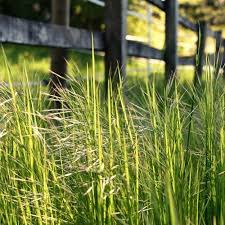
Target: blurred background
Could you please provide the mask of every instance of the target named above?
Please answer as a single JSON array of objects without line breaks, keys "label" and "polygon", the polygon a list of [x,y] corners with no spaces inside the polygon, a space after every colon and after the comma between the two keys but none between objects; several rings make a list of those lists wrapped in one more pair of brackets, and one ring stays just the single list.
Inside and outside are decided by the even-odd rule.
[{"label": "blurred background", "polygon": [[[127,20],[128,28],[127,39],[136,40],[144,42],[158,49],[164,49],[165,35],[165,15],[163,11],[149,4],[144,0],[129,0],[129,8]],[[38,47],[24,46],[9,44],[4,44],[3,47],[6,53],[8,62],[11,66],[12,74],[15,74],[14,80],[21,79],[17,75],[24,65],[28,68],[31,79],[45,79],[49,77],[50,54],[50,49]],[[220,30],[224,31],[225,11],[225,0],[179,0],[179,10],[181,15],[196,23],[203,20],[208,22],[212,30]],[[104,31],[104,2],[101,0],[71,0],[71,13],[70,26],[74,27],[85,28],[92,30]],[[51,22],[51,0],[0,0],[0,13],[7,15],[45,22]],[[164,71],[164,65],[163,61],[132,58],[129,58],[127,71],[129,76],[134,76],[145,77],[152,74],[163,75]],[[178,46],[178,50],[179,56],[190,56],[196,54],[196,44],[198,38],[196,33],[184,28],[180,26],[178,36],[179,41]],[[89,53],[82,51],[70,51],[70,57],[69,74],[74,70],[74,63],[79,69],[81,74],[85,74],[86,68],[86,64],[91,62],[91,57]],[[193,66],[179,66],[178,71],[178,75],[181,80],[191,80],[194,74],[194,70]],[[104,66],[103,55],[99,54],[96,57],[96,66],[98,79],[101,80],[104,78]],[[215,53],[215,39],[207,37],[206,53]],[[4,81],[6,77],[4,66],[4,60],[0,60],[0,81]],[[0,58],[4,57],[0,53]],[[74,74],[79,73],[75,70]]]}]

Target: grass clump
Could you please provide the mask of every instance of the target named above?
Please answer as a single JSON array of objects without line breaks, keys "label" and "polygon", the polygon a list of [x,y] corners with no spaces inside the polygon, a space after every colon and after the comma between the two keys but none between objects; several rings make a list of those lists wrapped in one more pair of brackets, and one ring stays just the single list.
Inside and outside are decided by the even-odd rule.
[{"label": "grass clump", "polygon": [[0,183],[0,224],[84,224],[88,225],[119,224],[139,225],[144,224],[190,224],[224,224],[225,212],[225,120],[224,116],[225,98],[225,91],[221,83],[212,79],[209,71],[205,82],[194,87],[189,84],[183,86],[177,82],[159,89],[158,84],[155,80],[137,83],[130,80],[123,89],[119,86],[116,98],[109,82],[109,90],[107,100],[103,96],[102,85],[95,81],[95,73],[93,69],[90,76],[87,71],[87,79],[76,80],[70,77],[70,88],[61,91],[63,110],[54,110],[48,109],[49,97],[39,86],[31,89],[25,85],[16,90],[11,84],[9,88],[0,86],[0,166],[1,170]]}]

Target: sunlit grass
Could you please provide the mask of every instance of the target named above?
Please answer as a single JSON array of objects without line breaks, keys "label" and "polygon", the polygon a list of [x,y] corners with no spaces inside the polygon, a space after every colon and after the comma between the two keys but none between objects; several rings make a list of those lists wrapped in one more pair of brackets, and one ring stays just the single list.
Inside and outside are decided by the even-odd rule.
[{"label": "sunlit grass", "polygon": [[[190,84],[182,84],[176,81],[166,87],[154,76],[148,80],[134,78],[127,81],[123,90],[119,85],[116,97],[109,81],[109,91],[106,99],[101,83],[96,82],[95,58],[92,57],[92,66],[88,67],[82,77],[70,76],[69,89],[61,91],[62,110],[51,109],[50,98],[40,86],[30,88],[28,84],[18,88],[12,85],[13,71],[10,66],[5,67],[9,87],[0,86],[0,166],[1,170],[0,183],[0,224],[51,224],[82,224],[86,225],[127,224],[131,225],[152,224],[192,225],[209,224],[224,224],[225,212],[225,121],[224,114],[225,104],[224,85],[212,78],[211,70],[207,70],[205,81],[195,87]],[[24,66],[20,75],[25,83],[29,83],[29,67]]]},{"label": "sunlit grass", "polygon": [[[29,72],[28,76],[30,81],[36,82],[45,79],[49,79],[50,69],[50,60],[51,50],[46,48],[27,46],[8,44],[4,44],[3,47],[8,60],[8,64],[10,65],[10,69],[12,72],[12,81],[17,82],[23,80],[23,72],[24,62],[26,65],[26,67]],[[91,55],[86,53],[77,52],[69,51],[68,68],[68,73],[76,76],[80,76],[80,74],[86,74],[86,63],[91,64]],[[96,69],[99,71],[97,75],[99,80],[103,80],[104,68],[103,57],[99,55],[100,56],[96,56]],[[7,73],[6,69],[4,65],[4,61],[2,52],[1,50],[0,57],[0,82],[7,81]]]},{"label": "sunlit grass", "polygon": [[[15,83],[23,80],[23,68],[26,63],[26,67],[29,72],[28,76],[30,82],[38,82],[45,79],[49,80],[50,60],[50,50],[45,48],[40,48],[28,46],[22,46],[9,44],[5,44],[3,47],[7,57],[11,72],[12,79]],[[160,61],[156,60],[149,60],[143,59],[129,58],[127,65],[127,75],[130,77],[135,77],[145,79],[150,76],[158,74],[158,79],[163,79],[164,69],[164,63]],[[70,51],[68,63],[68,74],[72,74],[77,77],[81,76],[85,77],[86,71],[86,64],[91,64],[91,55],[86,53],[81,53]],[[181,81],[191,81],[193,77],[194,67],[189,66],[187,67],[178,67],[178,76]],[[96,78],[99,82],[104,80],[104,61],[102,55],[96,55]],[[4,65],[3,55],[1,51],[0,56],[0,82],[3,82],[7,80],[7,72]]]}]

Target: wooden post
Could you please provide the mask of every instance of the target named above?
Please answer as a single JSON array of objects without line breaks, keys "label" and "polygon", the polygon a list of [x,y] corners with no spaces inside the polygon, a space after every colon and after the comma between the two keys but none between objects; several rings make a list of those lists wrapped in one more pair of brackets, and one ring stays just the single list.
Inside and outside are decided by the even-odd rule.
[{"label": "wooden post", "polygon": [[223,32],[220,31],[216,32],[216,45],[215,60],[215,73],[214,71],[215,78],[218,78],[219,76],[220,68],[222,65],[221,66],[222,61],[222,58],[220,53],[222,42],[221,43],[222,39],[222,33]]},{"label": "wooden post", "polygon": [[126,18],[127,14],[128,0],[106,0],[105,15],[105,24],[106,28],[105,33],[105,76],[106,92],[108,85],[108,80],[111,79],[113,86],[117,85],[120,80],[119,74],[123,80],[126,74],[127,47],[126,35],[127,25]]},{"label": "wooden post", "polygon": [[205,49],[207,37],[207,23],[203,21],[199,23],[198,32],[198,39],[197,48],[196,63],[195,80],[195,82],[201,79],[203,71],[203,67],[205,63]]},{"label": "wooden post", "polygon": [[223,32],[220,31],[216,32],[216,45],[215,60],[216,58],[215,63],[215,78],[218,78],[220,69],[221,68],[222,58],[221,54],[219,53],[222,51],[220,51],[222,47],[222,33]]},{"label": "wooden post", "polygon": [[216,56],[219,54],[222,43],[222,33],[223,32],[219,31],[217,32],[216,33]]},{"label": "wooden post", "polygon": [[[51,75],[50,90],[52,95],[55,96],[59,96],[58,92],[60,88],[64,88],[66,86],[66,82],[65,78],[67,70],[67,61],[66,63],[67,55],[67,50],[65,49],[59,48],[55,48],[52,50],[51,67]],[[52,23],[69,27],[70,19],[70,0],[52,0]]]},{"label": "wooden post", "polygon": [[222,60],[222,64],[223,72],[224,80],[225,78],[225,40],[224,38],[222,42],[223,47],[223,51]]},{"label": "wooden post", "polygon": [[176,0],[166,0],[165,2],[166,22],[166,40],[165,45],[166,43],[165,52],[165,64],[166,62],[165,68],[166,80],[169,81],[175,75],[177,68],[178,63],[177,46],[177,40],[178,20],[178,1]]}]

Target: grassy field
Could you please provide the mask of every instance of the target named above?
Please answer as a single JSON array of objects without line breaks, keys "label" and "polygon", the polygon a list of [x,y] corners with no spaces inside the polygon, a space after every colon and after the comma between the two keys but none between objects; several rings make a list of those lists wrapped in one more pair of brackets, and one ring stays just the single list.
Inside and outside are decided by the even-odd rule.
[{"label": "grassy field", "polygon": [[[68,68],[68,89],[61,91],[62,110],[56,110],[52,108],[54,98],[48,94],[48,88],[41,85],[40,80],[49,79],[50,58],[51,50],[46,48],[8,44],[4,44],[0,56],[0,225],[163,225],[225,225],[225,89],[223,80],[214,80],[212,68],[206,67],[204,81],[193,86],[192,81],[194,73],[194,67],[178,67],[178,80],[166,86],[163,80],[164,64],[158,61],[132,58],[128,60],[127,77],[124,87],[119,87],[116,97],[109,82],[109,94],[106,99],[103,84],[104,64],[102,55],[92,56],[84,52],[69,51]],[[159,17],[152,17],[151,31],[147,22],[134,17],[128,17],[128,35],[159,49],[164,49],[165,35],[165,14],[155,7],[151,7],[152,12]],[[179,27],[178,46],[178,56],[190,56],[196,54],[197,34]],[[215,41],[208,37],[206,53],[215,53]],[[138,11],[145,14],[147,5],[142,5]]]},{"label": "grassy field", "polygon": [[[30,81],[38,81],[44,79],[49,79],[50,60],[51,50],[47,48],[35,47],[19,45],[8,44],[4,44],[3,46],[11,72],[11,77],[13,81],[19,81],[23,79],[23,71],[24,65],[29,72],[28,76]],[[91,58],[90,54],[81,53],[70,51],[69,54],[70,64],[68,64],[68,68],[70,74],[76,75],[85,74],[86,68],[87,63],[91,64]],[[2,50],[0,56],[1,61],[0,62],[0,81],[7,81],[7,73],[6,69],[4,65],[4,55]],[[103,62],[101,56],[96,56],[96,69],[102,73],[103,69]],[[78,70],[73,71],[76,67],[80,69],[80,73]],[[102,77],[99,78],[102,79]]]},{"label": "grassy field", "polygon": [[[0,184],[0,224],[16,225],[55,224],[114,225],[119,224],[142,225],[176,225],[225,224],[225,114],[225,91],[223,81],[215,81],[209,68],[206,72],[206,80],[196,86],[174,82],[166,87],[154,75],[148,80],[130,76],[123,90],[119,87],[117,97],[113,96],[109,83],[109,98],[105,99],[102,84],[96,81],[98,62],[91,58],[92,64],[82,77],[70,75],[70,88],[61,92],[62,110],[51,109],[51,99],[41,86],[31,87],[27,85],[17,88],[11,84],[18,76],[27,84],[37,69],[30,63],[25,63],[25,67],[17,66],[21,56],[13,54],[9,67],[1,67],[9,84],[9,87],[0,86],[0,165],[1,169]],[[46,77],[48,57],[44,57],[47,51],[39,49],[37,56],[42,63],[40,76]],[[10,54],[10,47],[5,53]]]},{"label": "grassy field", "polygon": [[[30,81],[36,82],[45,79],[49,79],[50,60],[51,50],[46,48],[35,47],[19,45],[8,44],[4,44],[3,47],[10,67],[12,80],[15,82],[21,81],[23,78],[23,71],[24,65],[29,72],[28,76]],[[127,71],[129,77],[145,78],[152,75],[158,75],[157,78],[161,79],[163,78],[164,64],[156,60],[150,60],[148,61],[144,59],[129,58]],[[69,53],[68,74],[74,76],[81,76],[86,77],[86,64],[91,65],[91,55],[87,53],[81,52],[70,51]],[[193,77],[194,73],[194,68],[190,66],[185,67],[178,67],[178,75],[182,81],[191,81]],[[104,63],[102,55],[96,55],[96,78],[99,82],[104,80]],[[7,72],[5,68],[4,61],[3,53],[4,52],[0,51],[0,82],[3,82],[7,80]],[[150,68],[149,73],[148,68]]]}]

